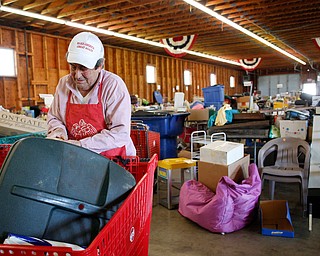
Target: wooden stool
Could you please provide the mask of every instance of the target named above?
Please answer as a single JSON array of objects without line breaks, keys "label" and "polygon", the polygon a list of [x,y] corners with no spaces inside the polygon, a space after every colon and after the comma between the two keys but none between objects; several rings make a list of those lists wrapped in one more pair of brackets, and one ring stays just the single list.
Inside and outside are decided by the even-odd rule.
[{"label": "wooden stool", "polygon": [[[157,184],[158,203],[170,209],[175,208],[178,204],[178,196],[173,197],[172,192],[172,188],[180,189],[185,180],[184,177],[185,171],[190,172],[190,179],[195,179],[196,175],[196,161],[186,158],[169,158],[158,161],[157,176],[158,186]],[[172,171],[180,170],[180,182],[179,187],[173,186],[172,175]],[[161,198],[160,193],[160,187],[161,183],[166,183],[166,198]],[[175,198],[177,201],[173,202]]]}]

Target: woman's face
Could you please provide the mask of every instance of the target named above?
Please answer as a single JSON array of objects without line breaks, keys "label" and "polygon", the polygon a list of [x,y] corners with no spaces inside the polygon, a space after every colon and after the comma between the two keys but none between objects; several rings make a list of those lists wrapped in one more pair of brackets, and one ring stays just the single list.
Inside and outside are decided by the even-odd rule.
[{"label": "woman's face", "polygon": [[93,87],[97,80],[99,76],[100,70],[101,72],[101,66],[96,69],[89,69],[83,66],[78,64],[70,63],[70,73],[73,80],[75,84],[79,91],[88,91]]}]

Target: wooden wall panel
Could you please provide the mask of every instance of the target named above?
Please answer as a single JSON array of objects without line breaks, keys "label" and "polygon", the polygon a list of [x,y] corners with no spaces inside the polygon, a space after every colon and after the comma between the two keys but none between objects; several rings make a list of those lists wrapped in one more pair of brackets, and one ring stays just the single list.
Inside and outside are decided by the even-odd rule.
[{"label": "wooden wall panel", "polygon": [[[26,47],[25,46],[25,41],[30,42],[30,40],[25,40],[25,32],[23,31],[17,31],[16,36],[17,38],[16,43],[16,48],[17,52],[22,53],[26,53],[27,51]],[[28,43],[27,48],[30,48],[30,46]]]},{"label": "wooden wall panel", "polygon": [[[18,75],[17,79],[18,84],[16,82],[15,87],[18,92],[19,90],[19,99],[26,98],[26,99],[29,98],[28,85],[28,77],[27,75],[28,71],[26,70],[31,70],[26,66],[27,64],[27,60],[26,62],[27,56],[23,54],[19,54],[18,57],[18,62],[17,71]],[[16,106],[16,102],[11,102],[11,105],[9,106]],[[21,109],[22,105],[22,104],[17,104]],[[11,98],[6,95],[8,98],[9,99]]]},{"label": "wooden wall panel", "polygon": [[[14,109],[16,100],[18,97],[18,93],[16,85],[16,79],[14,78],[6,77],[2,79],[3,83],[3,89],[5,98],[4,99],[4,103],[8,104],[12,104],[11,107],[12,105],[11,109]],[[4,107],[7,105],[3,104],[0,101],[0,105],[1,105]]]},{"label": "wooden wall panel", "polygon": [[16,46],[15,43],[15,31],[13,30],[2,29],[1,32],[1,46],[5,47],[14,48]]},{"label": "wooden wall panel", "polygon": [[[243,71],[237,71],[220,66],[188,61],[181,58],[174,58],[170,56],[163,56],[110,46],[105,45],[105,69],[118,74],[125,82],[130,94],[135,94],[153,103],[153,91],[160,87],[160,91],[164,99],[172,100],[176,91],[184,92],[186,100],[191,102],[195,96],[202,97],[202,88],[209,86],[209,82],[210,73],[215,73],[217,76],[217,84],[224,84],[227,92],[232,94],[242,92],[243,86],[239,85]],[[39,93],[49,93],[54,94],[59,78],[69,73],[69,67],[65,57],[70,39],[6,27],[0,27],[0,46],[13,48],[17,51],[18,77],[10,79],[0,78],[0,104],[7,108],[15,107],[18,109],[26,105],[32,105],[41,104],[42,100],[39,97]],[[154,65],[156,68],[157,81],[153,84],[146,84],[146,64]],[[183,72],[186,68],[192,72],[192,85],[187,87],[184,85]],[[229,79],[230,75],[234,75],[236,83],[236,88],[229,88]],[[26,66],[28,62],[28,73]],[[178,90],[176,86],[180,86]]]},{"label": "wooden wall panel", "polygon": [[46,44],[47,50],[45,51],[46,59],[48,60],[47,67],[48,65],[48,69],[58,69],[58,62],[59,58],[58,51],[59,48],[57,46],[57,39],[55,38],[46,37]]},{"label": "wooden wall panel", "polygon": [[62,76],[65,72],[66,70],[68,73],[69,69],[69,66],[66,60],[66,54],[68,49],[68,45],[70,41],[71,40],[67,40],[58,38],[57,41],[57,45],[58,53],[57,51],[58,57],[58,65],[57,67],[60,72],[62,69],[62,74],[59,75]]},{"label": "wooden wall panel", "polygon": [[[45,67],[44,58],[44,36],[39,34],[32,34],[31,41],[32,39],[31,51],[33,54],[34,61],[33,62],[34,68],[40,68],[40,69]],[[38,75],[39,74],[34,74],[34,79],[36,79]],[[43,77],[39,78],[41,79],[42,78],[43,80]]]}]

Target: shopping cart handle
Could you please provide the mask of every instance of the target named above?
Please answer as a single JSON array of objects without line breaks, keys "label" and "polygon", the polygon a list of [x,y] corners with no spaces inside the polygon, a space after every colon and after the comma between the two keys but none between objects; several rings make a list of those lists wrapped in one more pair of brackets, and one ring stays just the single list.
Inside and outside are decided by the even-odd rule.
[{"label": "shopping cart handle", "polygon": [[40,202],[47,204],[56,206],[79,213],[84,214],[94,215],[103,217],[105,212],[108,207],[105,205],[99,206],[91,204],[78,200],[66,197],[59,196],[55,194],[41,191],[34,189],[15,185],[12,189],[12,194],[25,198]]}]

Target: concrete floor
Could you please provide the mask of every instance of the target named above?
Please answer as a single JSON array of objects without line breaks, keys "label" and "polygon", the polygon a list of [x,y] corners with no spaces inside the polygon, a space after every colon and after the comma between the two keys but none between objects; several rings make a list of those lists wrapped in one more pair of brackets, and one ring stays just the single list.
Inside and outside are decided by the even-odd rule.
[{"label": "concrete floor", "polygon": [[[294,255],[311,256],[320,255],[320,218],[313,218],[313,228],[311,232],[308,229],[308,219],[302,217],[302,208],[299,202],[299,188],[297,184],[286,184],[276,183],[275,199],[288,200],[292,220],[295,231],[295,238],[290,238],[263,236],[260,232],[260,223],[258,217],[248,226],[241,230],[224,235],[209,232],[191,221],[180,215],[177,210],[169,210],[161,205],[157,205],[157,195],[155,195],[151,227],[151,231],[149,247],[149,256],[206,256],[237,255],[241,256],[278,255],[284,256],[288,255],[292,256]],[[268,200],[268,184],[266,181],[260,200]]]}]

